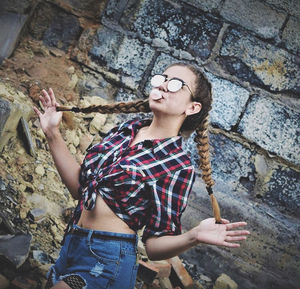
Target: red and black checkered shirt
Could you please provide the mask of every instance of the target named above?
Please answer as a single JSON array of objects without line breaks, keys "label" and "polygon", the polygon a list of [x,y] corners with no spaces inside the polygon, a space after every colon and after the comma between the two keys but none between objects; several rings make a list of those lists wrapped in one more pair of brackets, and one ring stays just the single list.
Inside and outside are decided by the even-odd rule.
[{"label": "red and black checkered shirt", "polygon": [[95,145],[89,149],[81,167],[80,178],[80,190],[81,198],[73,216],[73,224],[78,222],[83,207],[91,211],[94,207],[97,195],[99,194],[116,215],[126,222],[130,228],[136,231],[145,226],[142,240],[144,241],[151,236],[176,235],[181,233],[181,227],[180,218],[187,204],[187,200],[195,178],[194,169],[189,158],[182,148],[182,138],[178,136],[164,139],[146,140],[131,146],[130,145],[138,131],[142,127],[149,124],[151,120],[139,120],[135,119],[124,123],[110,131],[100,144]]}]

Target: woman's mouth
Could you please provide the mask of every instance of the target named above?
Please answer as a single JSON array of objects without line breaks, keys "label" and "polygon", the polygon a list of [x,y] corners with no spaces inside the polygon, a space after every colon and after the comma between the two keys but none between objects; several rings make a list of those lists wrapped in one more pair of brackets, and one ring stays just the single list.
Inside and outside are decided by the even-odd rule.
[{"label": "woman's mouth", "polygon": [[150,97],[154,100],[159,100],[163,98],[162,93],[159,89],[153,89],[150,93]]}]

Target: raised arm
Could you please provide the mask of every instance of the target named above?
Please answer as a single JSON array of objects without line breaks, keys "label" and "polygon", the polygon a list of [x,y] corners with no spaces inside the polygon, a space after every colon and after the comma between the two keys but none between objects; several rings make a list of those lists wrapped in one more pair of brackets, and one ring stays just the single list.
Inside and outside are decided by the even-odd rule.
[{"label": "raised arm", "polygon": [[210,218],[202,221],[200,224],[184,234],[173,236],[151,237],[146,242],[146,250],[148,257],[152,260],[159,260],[171,258],[201,243],[235,248],[240,246],[240,244],[235,242],[246,240],[246,236],[250,234],[250,232],[246,230],[234,230],[238,228],[246,226],[247,222],[240,222],[230,223],[227,219],[222,219],[222,224],[216,224],[214,218]]},{"label": "raised arm", "polygon": [[60,132],[59,127],[62,117],[62,112],[57,112],[55,107],[59,106],[56,100],[52,89],[50,87],[49,93],[45,90],[42,91],[43,96],[40,96],[41,103],[43,104],[44,109],[44,113],[42,113],[34,106],[34,110],[39,117],[42,129],[47,139],[49,145],[50,151],[54,160],[56,167],[60,175],[63,182],[67,187],[74,199],[79,199],[78,189],[79,187],[79,178],[80,166],[69,151],[65,142]]}]

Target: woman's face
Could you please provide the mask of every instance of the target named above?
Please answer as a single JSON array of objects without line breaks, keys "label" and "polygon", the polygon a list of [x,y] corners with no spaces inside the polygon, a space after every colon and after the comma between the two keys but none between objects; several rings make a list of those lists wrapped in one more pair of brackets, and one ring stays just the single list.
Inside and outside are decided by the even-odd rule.
[{"label": "woman's face", "polygon": [[[166,81],[159,86],[152,89],[149,96],[149,103],[150,107],[154,114],[157,113],[161,114],[162,113],[169,115],[189,115],[190,110],[193,103],[192,96],[190,90],[193,92],[195,91],[195,85],[196,77],[192,71],[186,67],[182,66],[172,66],[162,73],[167,77]],[[173,78],[181,79],[185,84],[182,88],[175,92],[168,91],[168,81]]]}]

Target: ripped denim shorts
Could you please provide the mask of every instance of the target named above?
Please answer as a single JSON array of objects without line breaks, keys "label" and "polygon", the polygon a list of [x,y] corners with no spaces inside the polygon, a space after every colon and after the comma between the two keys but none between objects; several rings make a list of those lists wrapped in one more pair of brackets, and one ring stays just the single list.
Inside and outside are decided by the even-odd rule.
[{"label": "ripped denim shorts", "polygon": [[91,230],[74,225],[70,233],[66,235],[64,244],[61,249],[59,257],[48,273],[48,280],[45,289],[49,289],[59,281],[63,281],[69,285],[72,289],[94,289],[98,288],[115,289],[133,289],[135,284],[138,266],[136,261],[137,249],[137,235],[133,234],[128,234]]}]

